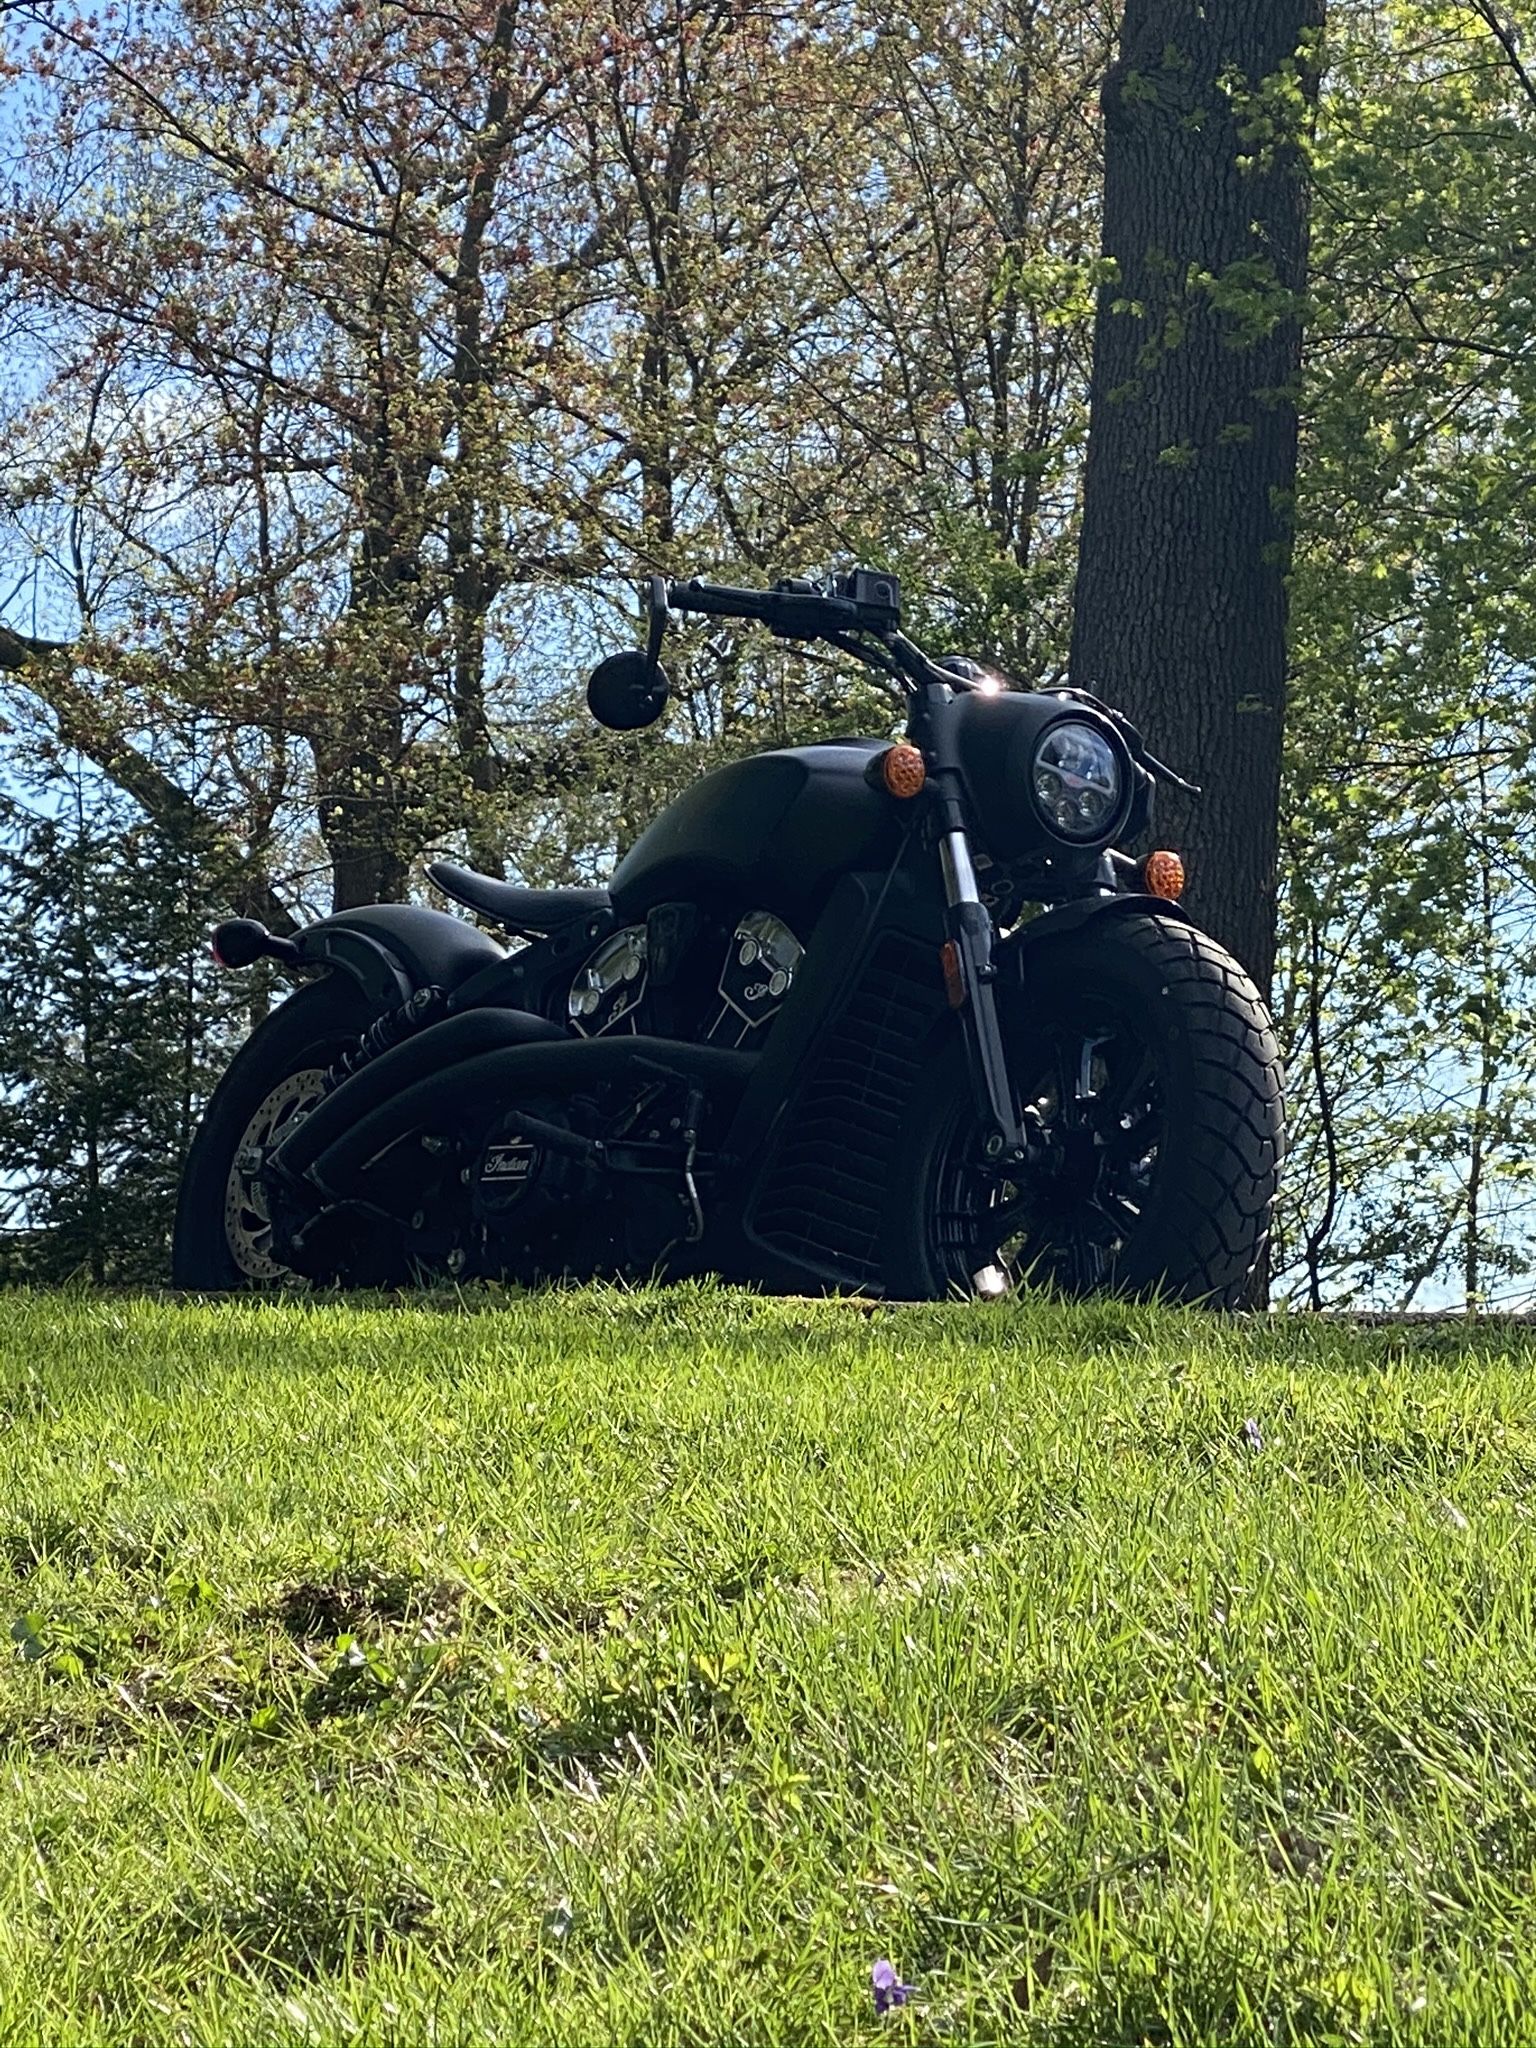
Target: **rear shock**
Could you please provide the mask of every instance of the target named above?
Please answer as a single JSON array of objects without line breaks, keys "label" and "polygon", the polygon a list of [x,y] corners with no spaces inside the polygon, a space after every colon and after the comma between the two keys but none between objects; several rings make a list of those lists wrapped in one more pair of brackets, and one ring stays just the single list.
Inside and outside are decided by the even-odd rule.
[{"label": "rear shock", "polygon": [[447,994],[442,988],[434,985],[416,990],[404,1003],[375,1020],[352,1047],[332,1064],[325,1077],[325,1091],[328,1095],[345,1080],[385,1052],[439,1020],[447,1011]]}]

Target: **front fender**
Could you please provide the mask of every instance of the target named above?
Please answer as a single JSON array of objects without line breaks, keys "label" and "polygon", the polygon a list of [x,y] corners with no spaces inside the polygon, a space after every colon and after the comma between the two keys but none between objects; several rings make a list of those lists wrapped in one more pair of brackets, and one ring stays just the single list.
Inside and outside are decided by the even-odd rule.
[{"label": "front fender", "polygon": [[375,904],[340,912],[304,929],[294,940],[299,964],[343,973],[356,983],[369,1002],[382,1010],[394,1010],[420,989],[434,986],[450,991],[479,970],[504,957],[506,950],[479,928],[447,913],[415,905]]},{"label": "front fender", "polygon": [[1087,924],[1107,918],[1136,914],[1151,915],[1192,925],[1195,921],[1180,904],[1143,892],[1079,898],[1056,906],[1011,933],[999,943],[995,955],[999,975],[1022,980],[1030,964],[1055,939],[1082,929]]},{"label": "front fender", "polygon": [[1040,943],[1058,934],[1079,929],[1085,924],[1103,917],[1130,914],[1154,914],[1188,924],[1195,923],[1188,911],[1179,903],[1140,892],[1078,898],[1059,904],[1018,928],[999,944],[999,953]]}]

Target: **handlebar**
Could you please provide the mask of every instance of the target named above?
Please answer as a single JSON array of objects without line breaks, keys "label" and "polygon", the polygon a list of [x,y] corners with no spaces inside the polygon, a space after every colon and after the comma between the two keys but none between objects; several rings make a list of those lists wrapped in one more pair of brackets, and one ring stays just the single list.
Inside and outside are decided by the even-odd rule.
[{"label": "handlebar", "polygon": [[[983,687],[947,663],[936,662],[900,632],[901,594],[898,579],[887,572],[857,567],[823,586],[807,579],[783,579],[767,590],[717,584],[698,578],[673,583],[653,575],[643,589],[650,622],[648,660],[656,664],[668,611],[760,622],[782,640],[824,640],[910,687],[937,685],[957,694]],[[1201,792],[1148,752],[1137,729],[1123,715],[1087,691],[1068,688],[1058,694],[1093,707],[1117,726],[1132,756],[1151,775],[1195,796]],[[875,635],[880,646],[857,640],[859,635]]]},{"label": "handlebar", "polygon": [[662,626],[670,610],[763,623],[778,639],[820,640],[839,648],[908,687],[937,684],[959,693],[977,686],[952,669],[935,662],[900,632],[901,598],[899,581],[888,572],[859,568],[835,578],[826,587],[806,579],[783,579],[767,590],[736,587],[697,579],[668,583],[658,576],[650,579],[646,598],[653,655],[659,650]]},{"label": "handlebar", "polygon": [[695,577],[686,582],[669,582],[665,587],[665,603],[669,610],[713,616],[765,620],[767,608],[778,593],[771,591],[758,591],[711,583]]},{"label": "handlebar", "polygon": [[880,571],[855,569],[825,588],[805,579],[785,579],[767,590],[746,589],[694,579],[665,585],[665,603],[668,609],[725,618],[756,620],[777,636],[788,639],[815,639],[860,632],[892,633],[899,629],[901,613],[900,585],[895,577]]}]

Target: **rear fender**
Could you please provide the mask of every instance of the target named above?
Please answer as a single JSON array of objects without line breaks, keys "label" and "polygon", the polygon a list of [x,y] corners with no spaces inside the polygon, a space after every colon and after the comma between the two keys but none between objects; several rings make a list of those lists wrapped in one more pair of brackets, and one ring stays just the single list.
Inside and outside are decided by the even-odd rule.
[{"label": "rear fender", "polygon": [[477,927],[447,913],[414,905],[376,904],[340,912],[303,930],[294,940],[299,964],[343,974],[356,984],[370,1004],[381,1010],[394,1010],[420,989],[434,986],[449,991],[480,970],[506,957],[504,948]]}]

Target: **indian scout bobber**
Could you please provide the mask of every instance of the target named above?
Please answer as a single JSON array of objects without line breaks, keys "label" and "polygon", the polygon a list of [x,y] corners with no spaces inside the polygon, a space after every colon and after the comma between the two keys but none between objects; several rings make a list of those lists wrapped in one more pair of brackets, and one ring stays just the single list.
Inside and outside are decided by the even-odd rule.
[{"label": "indian scout bobber", "polygon": [[659,656],[672,612],[759,622],[785,641],[826,644],[887,677],[906,697],[906,735],[773,750],[703,776],[642,833],[603,888],[528,889],[439,861],[429,871],[438,887],[515,943],[442,911],[388,903],[341,912],[284,939],[245,919],[219,926],[214,951],[228,968],[271,956],[306,978],[241,1049],[213,1096],[187,1162],[174,1246],[176,1282],[200,1289],[487,1275],[529,1283],[562,1276],[711,1272],[785,1291],[839,1289],[898,1297],[1001,1294],[1026,1281],[1228,1305],[1240,1300],[1265,1244],[1282,1150],[1281,1066],[1265,1004],[1243,970],[1180,910],[1178,858],[1117,851],[1147,833],[1154,783],[1172,777],[1124,718],[1083,690],[1015,691],[964,660],[934,660],[903,635],[896,579],[862,568],[825,585],[789,579],[766,591],[650,580],[648,646],[609,657],[591,675],[587,701],[604,726],[633,731],[661,717],[669,689]]}]

